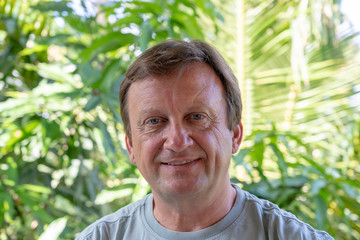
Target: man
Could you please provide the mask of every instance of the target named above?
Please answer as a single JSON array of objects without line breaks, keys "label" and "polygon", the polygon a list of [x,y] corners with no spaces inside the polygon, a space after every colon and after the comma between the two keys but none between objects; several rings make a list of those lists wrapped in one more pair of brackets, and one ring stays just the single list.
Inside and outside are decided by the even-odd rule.
[{"label": "man", "polygon": [[126,132],[126,146],[132,163],[136,164],[141,173],[152,188],[152,193],[141,200],[131,204],[97,221],[84,230],[76,239],[240,239],[332,239],[327,233],[314,229],[268,201],[261,200],[231,184],[228,172],[231,156],[238,151],[243,132],[241,121],[241,103],[240,92],[236,78],[222,57],[214,48],[203,42],[197,41],[188,42],[175,40],[169,40],[156,45],[145,52],[130,66],[120,88],[120,96],[121,112]]}]

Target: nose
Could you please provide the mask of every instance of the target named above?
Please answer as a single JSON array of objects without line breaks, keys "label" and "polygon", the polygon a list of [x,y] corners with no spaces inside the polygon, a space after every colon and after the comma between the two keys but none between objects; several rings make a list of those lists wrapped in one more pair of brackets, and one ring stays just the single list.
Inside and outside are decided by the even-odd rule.
[{"label": "nose", "polygon": [[174,124],[170,124],[167,130],[167,134],[165,143],[164,144],[164,148],[175,152],[181,152],[185,150],[185,149],[193,144],[193,140],[190,135],[190,130],[181,123],[172,123]]}]

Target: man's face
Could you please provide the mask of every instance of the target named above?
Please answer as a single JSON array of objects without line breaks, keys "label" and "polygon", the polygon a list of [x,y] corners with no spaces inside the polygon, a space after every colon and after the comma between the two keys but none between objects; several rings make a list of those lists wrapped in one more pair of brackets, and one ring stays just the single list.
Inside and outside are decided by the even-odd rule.
[{"label": "man's face", "polygon": [[165,196],[184,196],[184,194],[207,194],[211,191],[217,191],[229,182],[228,169],[232,153],[237,151],[241,140],[242,128],[240,123],[233,131],[229,130],[227,122],[227,109],[224,90],[220,80],[211,67],[203,62],[187,64],[180,72],[165,76],[153,76],[134,83],[130,86],[128,94],[129,114],[131,136],[126,136],[126,142],[131,161],[136,164],[142,174],[152,188],[154,194]]}]

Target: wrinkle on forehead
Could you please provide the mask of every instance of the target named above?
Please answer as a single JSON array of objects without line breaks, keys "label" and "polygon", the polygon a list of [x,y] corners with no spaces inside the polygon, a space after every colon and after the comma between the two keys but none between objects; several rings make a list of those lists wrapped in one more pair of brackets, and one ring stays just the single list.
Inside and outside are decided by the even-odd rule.
[{"label": "wrinkle on forehead", "polygon": [[[225,92],[222,84],[220,80],[216,74],[213,70],[208,64],[202,62],[198,62],[182,66],[176,74],[176,78],[174,78],[174,82],[170,81],[168,82],[172,82],[172,92],[173,92],[172,96],[176,96],[174,92],[179,90],[173,86],[184,84],[183,82],[189,79],[193,79],[192,83],[193,88],[196,92],[191,89],[187,88],[178,88],[180,89],[186,89],[190,94],[194,103],[198,98],[202,98],[200,96],[206,95],[210,98],[216,95],[215,93],[218,89],[216,88],[219,87],[222,89],[222,96],[217,100],[220,101],[225,98]],[[195,68],[201,68],[206,70],[206,71],[199,73]],[[178,95],[188,97],[187,95],[182,92]],[[212,80],[206,78],[214,78],[213,82]],[[201,81],[197,81],[195,80],[201,79]]]},{"label": "wrinkle on forehead", "polygon": [[[198,63],[186,64],[169,75],[154,76],[156,75],[149,76],[141,81],[135,83],[129,88],[134,87],[132,93],[136,96],[135,99],[142,102],[140,111],[155,110],[158,106],[152,106],[152,98],[163,97],[163,101],[160,99],[157,104],[163,105],[167,104],[169,109],[176,110],[176,112],[188,111],[190,109],[179,109],[183,106],[191,107],[195,109],[205,105],[213,105],[222,104],[223,100],[225,103],[225,92],[221,81],[211,67],[205,63],[197,62]],[[179,103],[184,102],[189,103],[185,105]],[[218,93],[220,87],[222,93]],[[200,69],[203,71],[196,71]]]}]

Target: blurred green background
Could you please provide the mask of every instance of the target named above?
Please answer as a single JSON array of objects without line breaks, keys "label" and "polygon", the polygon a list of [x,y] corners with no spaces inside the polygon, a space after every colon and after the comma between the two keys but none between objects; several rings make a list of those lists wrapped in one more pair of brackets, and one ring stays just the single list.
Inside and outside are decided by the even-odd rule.
[{"label": "blurred green background", "polygon": [[216,0],[72,1],[0,0],[0,239],[73,239],[76,234],[98,218],[142,197],[151,190],[134,165],[130,164],[124,145],[124,132],[119,113],[118,90],[127,67],[140,53],[156,43],[167,38],[205,40],[213,44],[226,58],[238,76],[245,106],[243,119],[246,135],[240,151],[234,158],[230,170],[233,181],[257,196],[271,200],[316,228],[326,230],[337,239],[360,239],[360,39],[354,28],[340,9],[339,0]]}]

